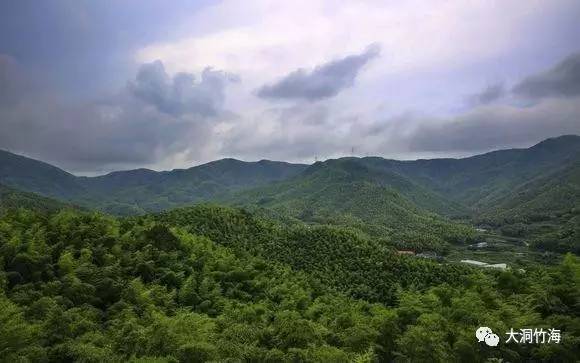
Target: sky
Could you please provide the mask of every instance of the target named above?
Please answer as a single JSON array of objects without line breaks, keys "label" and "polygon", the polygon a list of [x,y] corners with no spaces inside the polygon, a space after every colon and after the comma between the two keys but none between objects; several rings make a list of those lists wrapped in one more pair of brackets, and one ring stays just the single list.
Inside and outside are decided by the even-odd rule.
[{"label": "sky", "polygon": [[576,0],[395,1],[387,0],[199,1],[125,0],[84,1],[80,0],[0,1],[0,148],[52,163],[78,175],[95,175],[117,170],[143,167],[158,170],[189,167],[228,156],[248,161],[266,159],[305,163],[343,156],[378,156],[397,159],[461,157],[503,148],[528,147],[548,137],[580,133],[580,2]]}]

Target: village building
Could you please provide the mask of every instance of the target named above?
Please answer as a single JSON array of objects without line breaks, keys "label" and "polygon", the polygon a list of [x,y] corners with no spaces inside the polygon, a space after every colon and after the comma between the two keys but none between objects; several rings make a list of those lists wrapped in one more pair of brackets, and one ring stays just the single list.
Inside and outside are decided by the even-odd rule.
[{"label": "village building", "polygon": [[493,264],[487,264],[489,263],[473,260],[462,260],[459,262],[479,267],[487,268],[491,268],[503,270],[507,270],[508,268],[507,264],[503,263]]}]

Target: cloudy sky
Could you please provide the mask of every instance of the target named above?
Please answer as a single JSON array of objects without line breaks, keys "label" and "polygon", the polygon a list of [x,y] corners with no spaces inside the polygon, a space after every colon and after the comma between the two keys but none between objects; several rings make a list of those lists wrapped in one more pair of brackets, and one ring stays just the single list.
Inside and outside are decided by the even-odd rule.
[{"label": "cloudy sky", "polygon": [[576,0],[389,1],[295,0],[291,1],[239,0],[210,1],[116,0],[90,1],[74,0],[0,1],[0,148],[50,162],[78,174],[97,174],[120,169],[146,167],[159,170],[186,167],[228,156],[248,160],[270,159],[305,162],[353,154],[405,159],[470,155],[499,148],[526,147],[548,137],[580,133],[580,2]]}]

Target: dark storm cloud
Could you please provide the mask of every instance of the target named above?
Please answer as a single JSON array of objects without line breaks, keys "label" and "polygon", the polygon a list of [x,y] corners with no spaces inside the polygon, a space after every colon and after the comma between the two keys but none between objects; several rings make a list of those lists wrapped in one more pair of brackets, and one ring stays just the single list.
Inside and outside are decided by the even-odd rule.
[{"label": "dark storm cloud", "polygon": [[580,134],[580,98],[548,100],[529,107],[522,108],[511,106],[491,106],[479,108],[455,118],[440,120],[434,119],[406,120],[414,128],[413,132],[399,135],[400,138],[407,139],[409,150],[414,151],[453,152],[480,152],[499,148],[514,147],[531,144],[552,136],[559,136],[565,134]]},{"label": "dark storm cloud", "polygon": [[380,47],[375,44],[368,47],[363,53],[349,56],[320,65],[310,72],[304,69],[299,69],[289,74],[280,80],[272,84],[262,86],[257,93],[259,97],[273,99],[302,99],[310,101],[314,101],[335,96],[344,89],[352,86],[359,72],[365,64],[380,54]]},{"label": "dark storm cloud", "polygon": [[226,84],[230,81],[236,81],[237,77],[207,68],[202,72],[200,82],[196,83],[194,75],[189,73],[179,73],[172,77],[167,74],[161,61],[156,61],[141,66],[134,81],[130,82],[128,86],[133,94],[145,102],[154,106],[161,112],[175,116],[186,114],[195,114],[203,116],[214,116],[220,111],[224,101]]},{"label": "dark storm cloud", "polygon": [[[266,110],[261,114],[252,119],[246,124],[237,124],[224,138],[221,153],[225,155],[238,155],[243,158],[254,159],[267,158],[277,160],[302,160],[310,157],[328,155],[333,150],[337,149],[337,143],[341,143],[341,139],[333,136],[328,109],[325,105],[318,103],[312,103],[298,106],[277,107]],[[265,122],[268,122],[268,127],[264,127]]]},{"label": "dark storm cloud", "polygon": [[[20,92],[21,86],[33,81],[18,72],[18,66],[0,59],[0,79],[14,80],[8,87],[4,82],[0,84],[0,104],[7,99],[13,101],[0,109],[0,148],[22,153],[55,163],[70,170],[79,171],[109,170],[124,166],[141,165],[159,161],[178,153],[189,152],[194,144],[195,150],[201,152],[211,140],[212,117],[222,114],[223,88],[226,82],[218,71],[206,71],[199,84],[192,83],[193,75],[180,74],[172,79],[168,93],[163,100],[171,112],[167,112],[156,104],[154,96],[144,99],[135,95],[135,81],[119,92],[98,101],[71,104],[63,101],[51,93],[37,91],[43,87],[30,87],[28,92]],[[154,90],[158,80],[151,79],[150,90]]]},{"label": "dark storm cloud", "polygon": [[[174,25],[201,7],[206,1],[177,0],[169,2],[162,0],[91,1],[87,0],[20,0],[16,1],[0,1],[0,53],[8,54],[19,62],[24,68],[33,69],[59,89],[60,92],[66,91],[75,96],[88,95],[95,91],[108,91],[111,84],[120,87],[133,67],[134,51],[150,43],[174,36]],[[92,76],[90,82],[78,82],[88,75]]]},{"label": "dark storm cloud", "polygon": [[572,97],[580,95],[580,53],[575,53],[566,58],[552,68],[546,71],[526,78],[517,84],[513,89],[514,94],[523,97],[535,100],[550,97]]},{"label": "dark storm cloud", "polygon": [[[468,97],[468,103],[475,107],[470,111],[451,119],[437,119],[433,118],[401,120],[415,129],[411,132],[399,133],[398,139],[407,139],[409,150],[428,152],[477,152],[500,148],[525,145],[536,142],[551,136],[558,136],[564,134],[580,134],[580,52],[567,57],[550,69],[524,78],[513,87],[511,94],[507,94],[502,84],[491,85],[480,93]],[[493,103],[503,98],[510,100],[518,102],[522,100],[534,100],[533,104],[522,107],[511,105],[498,105]]]},{"label": "dark storm cloud", "polygon": [[505,89],[503,83],[497,83],[488,86],[484,90],[479,93],[472,95],[467,98],[467,103],[472,106],[484,105],[492,103],[502,98],[505,94]]},{"label": "dark storm cloud", "polygon": [[[496,149],[530,146],[546,138],[568,134],[580,135],[580,98],[547,100],[524,108],[507,105],[493,105],[477,107],[469,112],[451,118],[437,118],[427,115],[420,116],[412,113],[405,113],[388,119],[374,120],[355,114],[340,118],[327,114],[325,110],[313,106],[318,104],[308,104],[297,107],[272,109],[249,125],[235,127],[225,138],[222,151],[223,155],[238,155],[251,159],[266,158],[302,161],[312,161],[316,156],[320,159],[349,155],[354,147],[355,155],[374,155],[392,157],[427,157],[453,155],[471,155]],[[261,127],[264,119],[270,121],[270,127]]]},{"label": "dark storm cloud", "polygon": [[[226,138],[223,151],[227,154],[235,154],[253,157],[266,156],[307,160],[317,157],[347,155],[351,147],[370,155],[469,155],[504,148],[529,146],[546,138],[568,134],[580,135],[580,94],[574,96],[572,82],[568,85],[557,89],[566,91],[552,94],[566,97],[550,97],[522,107],[508,102],[494,103],[502,99],[518,101],[519,96],[508,94],[502,84],[491,85],[479,93],[470,97],[473,107],[468,111],[453,117],[437,118],[429,115],[419,116],[408,111],[399,116],[381,120],[374,120],[357,115],[340,119],[331,116],[326,107],[316,107],[319,103],[302,104],[298,107],[274,108],[262,117],[275,126],[261,129],[261,120],[256,120],[253,127],[238,127]],[[539,75],[528,77],[522,84],[530,84],[532,79],[538,84],[538,80],[557,79],[560,86],[566,84],[568,75],[572,81],[575,77],[573,61],[577,56],[571,56],[554,68]],[[551,86],[552,91],[557,87]]]},{"label": "dark storm cloud", "polygon": [[0,107],[6,107],[19,101],[26,92],[27,90],[27,83],[21,76],[15,61],[10,57],[6,55],[0,54]]}]

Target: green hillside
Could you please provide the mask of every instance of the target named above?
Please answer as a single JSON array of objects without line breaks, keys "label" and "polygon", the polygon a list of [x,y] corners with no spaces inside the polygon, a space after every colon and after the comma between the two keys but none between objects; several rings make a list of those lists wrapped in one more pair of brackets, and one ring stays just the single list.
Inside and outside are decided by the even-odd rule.
[{"label": "green hillside", "polygon": [[484,211],[511,197],[515,189],[535,178],[542,177],[572,166],[580,161],[580,136],[568,135],[546,140],[527,149],[500,150],[481,155],[460,159],[442,159],[407,161],[395,161],[376,158],[370,158],[367,162],[399,173],[432,190],[438,191],[448,198],[454,200],[475,211]]},{"label": "green hillside", "polygon": [[288,178],[301,172],[307,166],[300,164],[293,164],[263,160],[258,162],[244,162],[233,159],[223,159],[187,169],[179,169],[163,172],[142,169],[114,172],[103,176],[91,177],[77,177],[51,165],[4,151],[0,151],[0,183],[23,190],[69,201],[91,208],[95,208],[114,214],[121,215],[142,214],[146,212],[158,211],[212,199],[216,196],[240,189],[252,187]]},{"label": "green hillside", "polygon": [[546,140],[527,149],[501,150],[462,159],[445,159],[398,161],[375,157],[338,159],[307,165],[268,161],[246,162],[233,159],[224,159],[187,169],[162,172],[143,169],[116,172],[96,177],[77,177],[53,166],[6,152],[0,152],[0,184],[118,215],[136,215],[206,202],[217,202],[246,207],[291,223],[302,221],[312,224],[327,224],[354,228],[398,248],[444,251],[450,242],[454,244],[472,243],[477,236],[465,224],[483,224],[491,226],[496,234],[521,239],[540,249],[560,252],[577,250],[577,207],[580,203],[579,192],[580,136],[569,135]]},{"label": "green hillside", "polygon": [[[320,189],[321,185],[366,183],[396,192],[413,204],[417,207],[436,213],[454,215],[466,213],[467,209],[458,203],[453,202],[442,196],[424,187],[410,179],[390,170],[375,167],[364,159],[352,158],[341,158],[343,159],[330,160],[316,163],[294,178],[272,187],[280,189],[288,189],[288,191],[280,190],[283,199],[287,195],[294,195],[299,196],[310,195]],[[267,193],[267,189],[258,189],[255,194],[262,190]]]},{"label": "green hillside", "polygon": [[[279,196],[280,200],[311,197],[310,192],[320,191],[321,186],[312,186],[313,182],[326,185],[347,184],[370,184],[397,192],[416,207],[432,212],[449,216],[464,216],[474,212],[483,213],[505,203],[516,188],[522,188],[532,180],[572,166],[580,161],[580,136],[569,135],[546,140],[528,149],[502,150],[463,159],[442,159],[407,161],[388,160],[374,157],[331,160],[311,166],[268,161],[244,162],[233,159],[224,159],[187,169],[160,172],[144,169],[116,172],[97,177],[76,177],[62,170],[44,163],[6,152],[0,152],[0,183],[48,196],[71,200],[118,214],[129,214],[157,211],[202,201],[224,199],[224,195],[281,181],[286,183],[272,185],[262,190],[268,195],[278,190],[288,194]],[[253,196],[237,198],[246,201],[256,201]],[[404,203],[403,208],[408,209],[408,203]]]},{"label": "green hillside", "polygon": [[57,198],[68,199],[80,196],[84,189],[75,176],[49,164],[22,156],[0,150],[0,183],[5,185],[10,186],[23,190]]},{"label": "green hillside", "polygon": [[131,214],[158,211],[213,199],[218,195],[244,188],[252,187],[287,178],[301,172],[305,167],[304,165],[270,161],[244,162],[233,159],[224,159],[187,169],[164,172],[159,172],[143,169],[112,173],[104,176],[82,179],[82,183],[94,195],[99,195],[100,201],[96,200],[89,202],[103,210],[117,214]]},{"label": "green hillside", "polygon": [[548,220],[556,215],[569,213],[580,207],[580,159],[575,162],[551,173],[541,175],[522,183],[515,189],[514,189],[509,197],[497,202],[493,207],[487,208],[485,215],[518,221],[537,221]]},{"label": "green hillside", "polygon": [[498,225],[505,234],[516,237],[526,238],[534,247],[544,250],[559,252],[571,251],[575,253],[580,253],[580,160],[552,173],[534,178],[516,188],[511,196],[500,202],[494,207],[489,209],[479,217],[480,222],[492,225]]},{"label": "green hillside", "polygon": [[[263,257],[268,260],[281,262],[295,269],[307,272],[325,285],[339,290],[352,296],[370,301],[392,302],[395,286],[409,286],[424,287],[434,283],[446,282],[452,284],[457,283],[462,272],[461,266],[441,264],[421,259],[407,259],[397,256],[393,250],[376,240],[348,230],[331,226],[310,226],[298,224],[293,226],[286,226],[267,219],[257,217],[243,210],[213,206],[201,205],[192,208],[178,209],[160,214],[155,219],[164,223],[182,226],[192,233],[205,236],[218,243],[239,251]],[[423,274],[425,270],[431,271],[428,275]]]},{"label": "green hillside", "polygon": [[[477,270],[391,254],[365,238],[333,227],[289,228],[240,210],[205,206],[174,211],[159,215],[125,219],[68,211],[49,216],[21,210],[0,217],[0,361],[63,362],[226,362],[230,361],[285,362],[438,362],[459,361],[481,362],[506,358],[510,361],[574,361],[580,354],[578,295],[580,280],[580,261],[569,254],[558,267],[531,267],[526,274]],[[473,331],[484,325],[499,333],[522,327],[558,327],[562,336],[560,344],[545,344],[539,350],[533,344],[501,344],[493,350],[476,341]]]},{"label": "green hillside", "polygon": [[76,208],[71,205],[54,199],[43,197],[37,194],[27,192],[23,192],[13,188],[0,184],[0,212],[21,208],[41,212],[52,212],[63,209],[70,208]]},{"label": "green hillside", "polygon": [[449,222],[437,215],[419,207],[418,204],[433,210],[457,210],[454,203],[447,203],[444,199],[433,193],[394,173],[380,172],[366,166],[357,159],[348,158],[317,163],[292,179],[239,193],[229,200],[235,204],[247,206],[252,205],[276,211],[310,223],[342,225],[356,227],[373,236],[387,239],[403,248],[441,248],[445,241],[457,243],[464,243],[472,238],[472,231],[466,227]]}]

